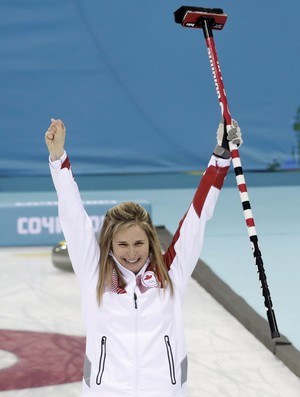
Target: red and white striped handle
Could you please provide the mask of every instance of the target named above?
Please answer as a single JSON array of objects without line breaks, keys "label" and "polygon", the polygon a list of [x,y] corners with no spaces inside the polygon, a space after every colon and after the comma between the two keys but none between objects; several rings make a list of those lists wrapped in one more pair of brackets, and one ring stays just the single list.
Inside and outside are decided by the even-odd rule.
[{"label": "red and white striped handle", "polygon": [[[271,337],[274,338],[280,337],[278,329],[269,289],[261,255],[258,243],[258,239],[254,220],[249,199],[246,182],[238,149],[236,144],[229,142],[229,148],[231,153],[232,161],[244,214],[245,219],[253,253],[259,276],[265,306],[267,310],[267,316],[271,332]],[[206,42],[211,69],[219,102],[221,109],[221,113],[227,129],[231,128],[231,118],[226,93],[216,50],[214,42],[210,19],[202,19],[201,24]]]}]

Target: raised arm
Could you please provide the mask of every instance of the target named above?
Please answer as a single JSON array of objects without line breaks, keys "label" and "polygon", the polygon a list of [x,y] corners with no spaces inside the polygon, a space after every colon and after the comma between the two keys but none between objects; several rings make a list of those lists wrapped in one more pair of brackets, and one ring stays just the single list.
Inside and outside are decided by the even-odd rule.
[{"label": "raised arm", "polygon": [[201,179],[200,183],[196,191],[192,202],[188,210],[182,219],[174,236],[171,244],[164,256],[165,262],[170,270],[173,274],[172,279],[180,285],[185,286],[194,269],[202,251],[206,222],[212,217],[219,194],[229,169],[230,163],[230,152],[227,148],[227,144],[226,140],[231,141],[238,145],[242,144],[241,130],[234,119],[231,128],[227,136],[223,137],[225,132],[223,122],[220,123],[217,132],[217,145],[214,150],[214,153],[210,160],[207,168]]},{"label": "raised arm", "polygon": [[58,210],[59,218],[62,229],[68,248],[69,255],[75,272],[81,282],[89,277],[89,275],[97,270],[100,252],[91,221],[85,210],[82,202],[77,184],[74,179],[69,159],[65,151],[66,128],[61,120],[51,119],[51,123],[45,134],[45,141],[49,151],[50,156],[49,161],[51,174],[58,198]]}]

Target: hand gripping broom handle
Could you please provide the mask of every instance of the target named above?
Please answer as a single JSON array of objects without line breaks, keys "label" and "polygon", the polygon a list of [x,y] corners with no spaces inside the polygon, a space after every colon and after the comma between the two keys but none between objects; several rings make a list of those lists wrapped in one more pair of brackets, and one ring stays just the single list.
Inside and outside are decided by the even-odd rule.
[{"label": "hand gripping broom handle", "polygon": [[[231,125],[231,118],[220,67],[213,37],[212,29],[222,30],[227,18],[222,9],[207,9],[192,7],[182,7],[175,12],[175,21],[182,24],[184,26],[202,28],[203,30],[208,52],[209,60],[222,115],[224,118],[224,123],[228,129]],[[250,203],[243,171],[238,149],[236,145],[229,141],[229,147],[231,154],[234,169],[244,215],[256,265],[262,290],[262,294],[264,298],[264,304],[267,310],[267,316],[270,328],[272,338],[280,337],[275,316],[262,258],[258,243],[258,239]]]}]

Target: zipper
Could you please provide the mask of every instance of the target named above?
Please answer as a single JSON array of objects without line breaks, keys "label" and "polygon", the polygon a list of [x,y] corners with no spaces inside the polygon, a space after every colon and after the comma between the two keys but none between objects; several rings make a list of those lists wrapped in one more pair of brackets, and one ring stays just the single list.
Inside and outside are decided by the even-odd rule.
[{"label": "zipper", "polygon": [[174,361],[171,344],[170,343],[169,337],[167,334],[164,338],[167,351],[167,358],[168,356],[170,375],[171,382],[174,386],[176,383],[175,370]]},{"label": "zipper", "polygon": [[137,300],[137,295],[134,291],[134,296],[133,294],[134,300],[134,305],[135,309],[138,309]]},{"label": "zipper", "polygon": [[[134,319],[134,332],[135,334],[133,350],[134,349],[135,362],[137,363],[140,361],[139,356],[139,336],[138,332],[139,328],[139,313],[137,299],[137,294],[134,289],[133,297],[134,303],[133,317]],[[135,392],[134,397],[139,397],[140,394],[139,389],[139,366],[137,365],[135,366],[134,377],[134,386]]]},{"label": "zipper", "polygon": [[99,364],[99,368],[98,373],[96,379],[96,384],[99,385],[101,384],[103,374],[105,366],[106,356],[106,345],[107,337],[105,336],[103,336],[101,340],[101,350]]}]

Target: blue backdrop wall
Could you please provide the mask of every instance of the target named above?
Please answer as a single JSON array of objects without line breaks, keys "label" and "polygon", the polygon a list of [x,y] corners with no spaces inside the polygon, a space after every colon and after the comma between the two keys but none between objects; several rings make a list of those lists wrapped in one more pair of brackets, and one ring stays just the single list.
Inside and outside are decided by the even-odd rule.
[{"label": "blue backdrop wall", "polygon": [[[48,175],[47,154],[43,136],[52,117],[63,119],[67,127],[67,149],[77,174],[93,174],[190,171],[204,168],[215,143],[215,131],[220,118],[220,111],[213,82],[202,30],[185,29],[174,22],[173,12],[184,3],[178,1],[102,0],[0,0],[0,84],[1,144],[0,175]],[[222,7],[229,17],[224,30],[214,35],[232,116],[238,120],[243,130],[245,144],[240,148],[244,169],[289,168],[299,167],[299,131],[297,132],[297,112],[300,104],[299,91],[299,73],[300,67],[299,40],[300,26],[299,22],[300,2],[295,0],[264,2],[259,1],[206,0],[206,2],[190,1],[189,5],[207,7]]]}]

